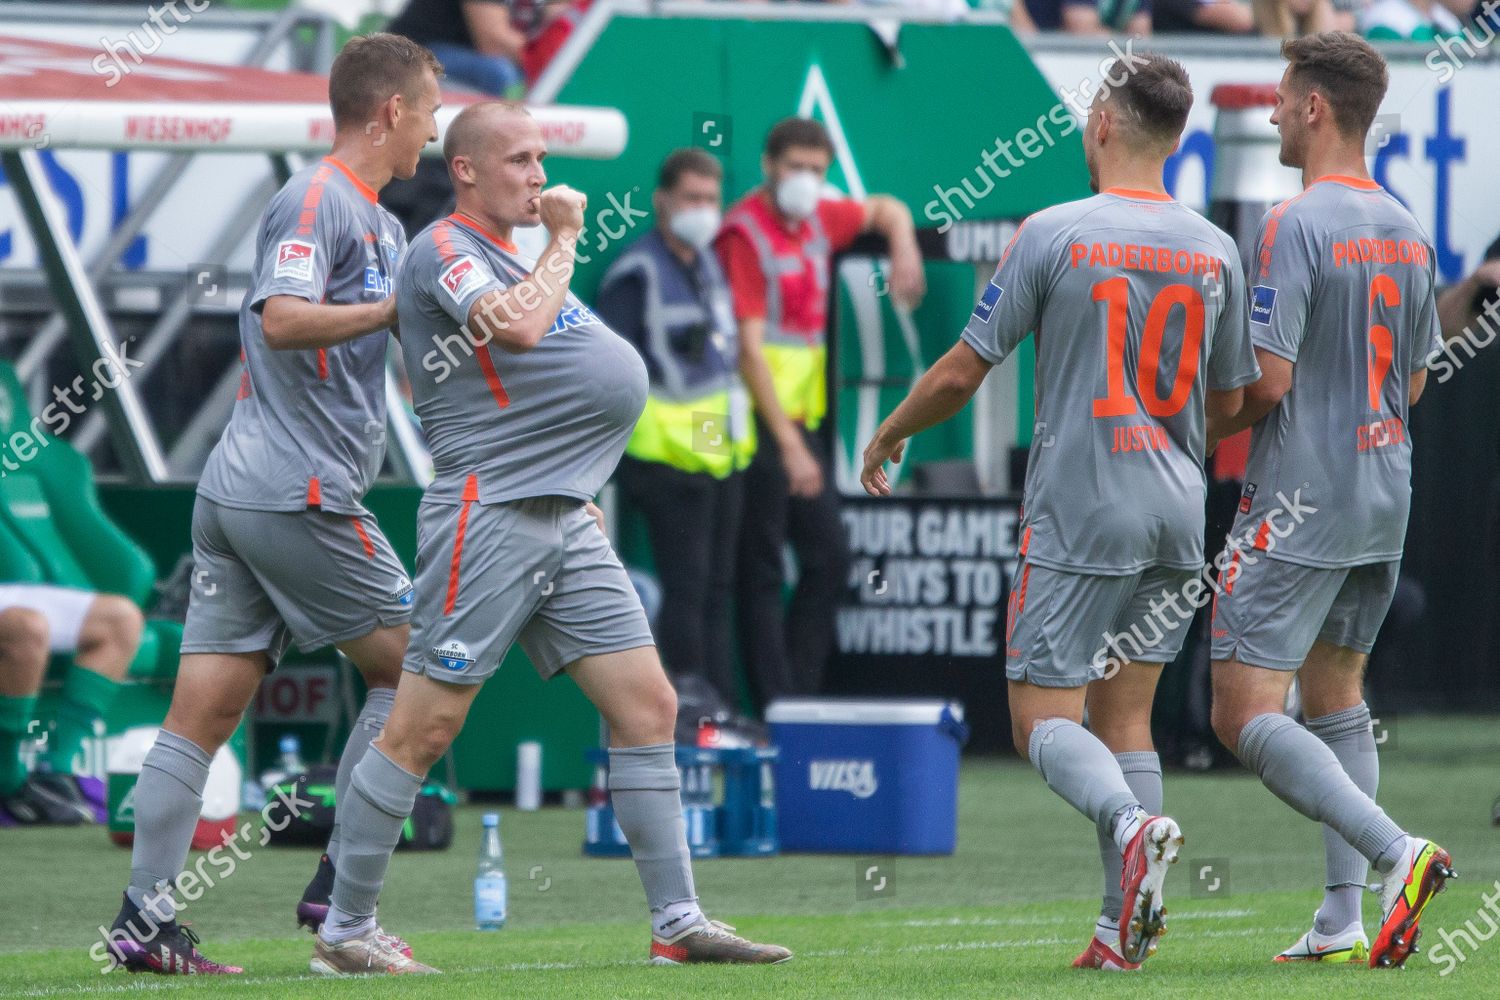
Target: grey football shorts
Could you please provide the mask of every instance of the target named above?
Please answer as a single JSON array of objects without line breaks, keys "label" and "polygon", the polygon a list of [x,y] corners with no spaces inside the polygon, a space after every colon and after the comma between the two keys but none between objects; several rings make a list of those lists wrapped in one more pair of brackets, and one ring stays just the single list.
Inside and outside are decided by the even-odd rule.
[{"label": "grey football shorts", "polygon": [[418,564],[412,634],[403,668],[450,683],[479,685],[493,673],[517,640],[543,679],[549,678],[580,658],[656,644],[640,601],[609,541],[580,500],[565,497],[543,496],[496,504],[423,502],[418,515]]},{"label": "grey football shorts", "polygon": [[1211,654],[1214,661],[1235,660],[1258,667],[1280,670],[1299,670],[1316,639],[1369,654],[1392,600],[1399,573],[1399,561],[1338,568],[1311,567],[1279,560],[1255,552],[1255,563],[1242,558],[1236,573],[1227,567],[1215,605],[1211,628]]},{"label": "grey football shorts", "polygon": [[1176,599],[1184,614],[1162,609],[1171,595],[1181,595],[1189,581],[1202,571],[1154,566],[1133,574],[1109,575],[1078,573],[1047,568],[1022,560],[1007,613],[1006,678],[1044,687],[1075,688],[1106,677],[1113,662],[1124,660],[1165,664],[1177,656],[1191,623],[1191,609],[1180,596]]},{"label": "grey football shorts", "polygon": [[192,523],[194,570],[181,650],[185,653],[242,653],[266,650],[274,667],[293,640],[304,652],[365,636],[377,628],[401,625],[410,619],[413,585],[372,515],[351,516],[316,510],[273,512],[227,507],[199,495],[195,501]]}]

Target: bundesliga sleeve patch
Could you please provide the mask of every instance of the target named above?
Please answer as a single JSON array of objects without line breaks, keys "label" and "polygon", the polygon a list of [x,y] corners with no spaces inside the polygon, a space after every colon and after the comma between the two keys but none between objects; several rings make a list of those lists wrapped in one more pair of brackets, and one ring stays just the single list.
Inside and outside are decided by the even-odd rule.
[{"label": "bundesliga sleeve patch", "polygon": [[1251,289],[1250,312],[1250,322],[1265,326],[1270,325],[1277,293],[1277,289],[1271,286],[1257,285]]},{"label": "bundesliga sleeve patch", "polygon": [[991,280],[974,309],[972,316],[982,322],[989,322],[994,309],[1004,294],[1004,289]]},{"label": "bundesliga sleeve patch", "polygon": [[466,295],[489,280],[489,275],[475,259],[470,257],[462,257],[440,274],[440,282],[452,299],[460,304]]},{"label": "bundesliga sleeve patch", "polygon": [[278,244],[274,277],[308,281],[312,279],[315,252],[315,246],[311,243],[295,240],[287,240]]}]

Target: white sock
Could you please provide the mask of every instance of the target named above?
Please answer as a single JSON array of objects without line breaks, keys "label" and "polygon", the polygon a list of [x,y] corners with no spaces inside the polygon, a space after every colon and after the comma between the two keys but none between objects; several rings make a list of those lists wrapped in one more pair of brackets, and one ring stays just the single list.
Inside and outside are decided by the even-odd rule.
[{"label": "white sock", "polygon": [[653,910],[651,914],[653,934],[660,937],[669,938],[688,928],[706,920],[696,899],[692,899],[670,903],[658,910]]},{"label": "white sock", "polygon": [[329,944],[335,944],[361,936],[377,926],[374,915],[359,917],[346,914],[335,905],[330,906],[319,933],[320,938]]},{"label": "white sock", "polygon": [[1116,818],[1113,834],[1113,839],[1123,854],[1141,827],[1151,818],[1144,810],[1138,808],[1125,810]]},{"label": "white sock", "polygon": [[1118,948],[1119,940],[1119,926],[1117,918],[1111,917],[1101,914],[1096,922],[1095,929],[1095,937],[1103,943],[1108,944],[1112,947]]}]

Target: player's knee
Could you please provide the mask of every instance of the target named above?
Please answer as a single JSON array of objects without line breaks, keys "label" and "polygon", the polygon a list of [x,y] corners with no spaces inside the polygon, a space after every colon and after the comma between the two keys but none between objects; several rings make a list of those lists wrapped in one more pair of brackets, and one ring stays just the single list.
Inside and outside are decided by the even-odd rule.
[{"label": "player's knee", "polygon": [[89,611],[85,624],[89,640],[109,648],[112,660],[119,661],[122,666],[128,663],[139,647],[144,628],[144,616],[138,607],[127,598],[116,595],[100,595],[94,602]]},{"label": "player's knee", "polygon": [[1217,699],[1212,706],[1210,722],[1214,732],[1222,744],[1232,752],[1238,754],[1238,746],[1240,733],[1246,721],[1238,708]]},{"label": "player's knee", "polygon": [[1012,720],[1012,737],[1014,749],[1024,759],[1030,759],[1029,747],[1031,732],[1034,727],[1034,722],[1030,720]]},{"label": "player's knee", "polygon": [[13,607],[0,612],[0,665],[11,669],[35,672],[45,667],[49,651],[50,629],[45,615],[33,609]]},{"label": "player's knee", "polygon": [[462,726],[464,717],[441,711],[432,711],[419,719],[409,720],[392,715],[377,744],[384,753],[400,766],[413,773],[424,774],[447,752]]},{"label": "player's knee", "polygon": [[678,705],[676,691],[663,673],[658,682],[645,692],[634,710],[634,729],[668,739],[675,728]]},{"label": "player's knee", "polygon": [[232,736],[243,716],[243,712],[228,713],[213,706],[192,707],[180,706],[175,700],[162,724],[162,728],[194,743],[211,756]]},{"label": "player's knee", "polygon": [[432,726],[424,727],[410,744],[412,762],[418,766],[411,768],[413,773],[424,774],[441,759],[451,746],[461,724],[449,724],[449,720],[437,719]]}]

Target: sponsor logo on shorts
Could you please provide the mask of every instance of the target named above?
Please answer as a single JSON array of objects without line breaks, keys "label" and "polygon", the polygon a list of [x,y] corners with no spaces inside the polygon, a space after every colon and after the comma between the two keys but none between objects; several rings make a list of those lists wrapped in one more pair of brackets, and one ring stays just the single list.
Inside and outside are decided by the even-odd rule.
[{"label": "sponsor logo on shorts", "polygon": [[1258,285],[1251,288],[1251,303],[1250,316],[1251,322],[1259,325],[1268,326],[1271,322],[1278,289],[1270,286]]},{"label": "sponsor logo on shorts", "polygon": [[814,760],[809,763],[809,789],[814,790],[839,791],[847,792],[857,799],[865,799],[874,795],[879,786],[874,760]]},{"label": "sponsor logo on shorts", "polygon": [[315,252],[315,244],[296,240],[288,240],[280,243],[277,250],[277,260],[274,270],[274,278],[291,278],[310,281],[312,277]]},{"label": "sponsor logo on shorts", "polygon": [[466,645],[458,641],[450,640],[438,646],[433,647],[431,652],[438,660],[444,669],[455,672],[462,672],[474,663],[474,659],[470,655]]},{"label": "sponsor logo on shorts", "polygon": [[991,279],[973,312],[973,317],[981,322],[988,322],[992,316],[993,310],[1004,294],[1004,290]]},{"label": "sponsor logo on shorts", "polygon": [[1246,482],[1238,508],[1241,513],[1247,513],[1250,511],[1257,488],[1256,484],[1252,482]]},{"label": "sponsor logo on shorts", "polygon": [[470,257],[462,257],[440,274],[440,283],[455,302],[461,302],[465,295],[487,280],[488,275],[476,260]]},{"label": "sponsor logo on shorts", "polygon": [[386,297],[390,294],[393,288],[393,279],[381,273],[377,267],[370,266],[365,268],[364,275],[364,289]]}]

